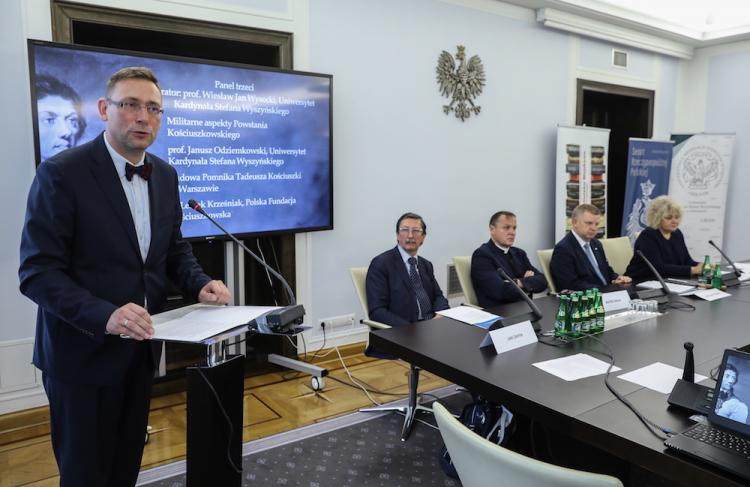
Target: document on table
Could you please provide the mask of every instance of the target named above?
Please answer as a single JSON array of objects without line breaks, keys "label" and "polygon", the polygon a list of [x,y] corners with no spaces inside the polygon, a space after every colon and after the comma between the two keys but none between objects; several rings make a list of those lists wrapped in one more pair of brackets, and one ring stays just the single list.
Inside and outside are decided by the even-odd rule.
[{"label": "document on table", "polygon": [[[671,292],[679,294],[689,292],[694,290],[696,286],[691,286],[679,284],[669,282],[665,284]],[[661,284],[655,280],[640,282],[637,286],[638,287],[646,289],[661,289]]]},{"label": "document on table", "polygon": [[[737,269],[741,271],[742,273],[739,278],[740,281],[745,281],[750,279],[750,263],[735,263]],[[728,273],[733,273],[733,268],[731,271],[723,272],[724,276]]]},{"label": "document on table", "polygon": [[708,288],[710,289],[705,289],[697,290],[692,293],[695,296],[703,299],[709,301],[713,301],[731,296],[730,294],[720,290],[721,289]]},{"label": "document on table", "polygon": [[[531,364],[542,370],[563,379],[567,381],[572,381],[588,377],[605,374],[610,364],[583,353],[579,353],[571,356]],[[612,372],[621,370],[619,367],[616,366],[612,367]]]},{"label": "document on table", "polygon": [[159,319],[159,315],[154,315],[154,326],[155,332],[152,339],[159,340],[176,341],[197,343],[231,329],[244,325],[265,313],[280,308],[265,306],[203,306],[180,317],[163,321]]},{"label": "document on table", "polygon": [[[684,370],[661,362],[657,362],[645,367],[617,376],[619,378],[668,395],[672,390],[677,379],[681,378]],[[695,374],[695,382],[698,383],[708,378],[699,374]]]},{"label": "document on table", "polygon": [[445,310],[438,311],[437,314],[459,321],[486,329],[488,329],[493,323],[502,318],[501,316],[492,314],[480,309],[468,306],[459,306]]}]

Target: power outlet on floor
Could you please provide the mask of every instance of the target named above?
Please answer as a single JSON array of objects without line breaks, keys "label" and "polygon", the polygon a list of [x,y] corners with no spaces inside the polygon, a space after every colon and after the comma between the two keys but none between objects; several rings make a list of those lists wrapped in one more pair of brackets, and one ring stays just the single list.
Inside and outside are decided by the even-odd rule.
[{"label": "power outlet on floor", "polygon": [[340,328],[346,326],[353,326],[355,319],[355,314],[347,314],[338,316],[323,318],[318,320],[318,326],[322,327],[323,323],[325,323],[326,330],[331,330],[336,328]]}]

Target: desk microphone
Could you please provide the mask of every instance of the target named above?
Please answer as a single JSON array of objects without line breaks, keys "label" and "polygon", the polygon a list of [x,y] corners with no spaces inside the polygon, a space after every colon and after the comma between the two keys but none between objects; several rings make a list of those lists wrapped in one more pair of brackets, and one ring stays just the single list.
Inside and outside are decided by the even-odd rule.
[{"label": "desk microphone", "polygon": [[190,199],[187,204],[190,208],[204,216],[259,263],[269,272],[281,282],[287,294],[290,304],[289,306],[267,313],[253,321],[257,321],[263,325],[267,324],[270,329],[274,332],[282,332],[292,325],[301,323],[305,313],[304,306],[296,304],[296,298],[290,286],[284,277],[261,259],[242,242],[210,216],[201,206],[196,200]]},{"label": "desk microphone", "polygon": [[741,284],[739,279],[742,273],[742,271],[737,268],[735,264],[723,251],[720,247],[713,242],[713,240],[709,240],[708,243],[716,249],[718,250],[721,255],[732,267],[734,271],[734,277],[732,277],[728,274],[722,277],[724,284],[728,287],[735,286]]},{"label": "desk microphone", "polygon": [[638,248],[635,251],[639,257],[643,260],[650,269],[660,284],[662,289],[637,290],[637,294],[640,299],[648,300],[652,299],[657,301],[658,304],[663,304],[669,302],[668,295],[672,293],[660,274],[649,260],[644,255]]},{"label": "desk microphone", "polygon": [[[544,316],[534,302],[518,284],[515,280],[509,276],[501,266],[497,266],[497,271],[502,277],[505,280],[511,283],[521,295],[531,310],[532,312],[512,318],[515,323],[524,321],[518,318],[530,318],[534,331],[537,332],[541,331],[541,327],[538,322]],[[483,246],[481,247],[490,258],[493,263],[497,263],[494,256]],[[503,327],[505,326],[507,319],[499,320]]]}]

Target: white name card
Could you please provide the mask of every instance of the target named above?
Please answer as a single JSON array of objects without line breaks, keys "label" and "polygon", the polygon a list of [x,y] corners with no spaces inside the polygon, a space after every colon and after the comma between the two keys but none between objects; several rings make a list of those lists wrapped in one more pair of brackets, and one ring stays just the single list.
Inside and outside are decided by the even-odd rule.
[{"label": "white name card", "polygon": [[623,290],[624,291],[617,291],[605,293],[602,293],[602,299],[605,312],[611,312],[629,309],[631,300],[627,291]]},{"label": "white name card", "polygon": [[485,337],[480,346],[480,349],[491,344],[494,345],[497,354],[499,354],[518,348],[538,342],[538,339],[533,329],[532,323],[528,320],[520,323],[490,331]]},{"label": "white name card", "polygon": [[712,301],[728,297],[731,295],[718,289],[710,288],[695,291],[694,295],[698,297],[708,301]]}]

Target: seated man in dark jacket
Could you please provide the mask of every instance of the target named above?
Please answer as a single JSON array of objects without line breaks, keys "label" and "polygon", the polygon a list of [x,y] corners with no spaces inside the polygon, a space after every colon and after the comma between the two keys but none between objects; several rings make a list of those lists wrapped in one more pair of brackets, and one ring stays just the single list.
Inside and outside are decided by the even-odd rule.
[{"label": "seated man in dark jacket", "polygon": [[522,296],[514,285],[503,278],[497,268],[502,268],[509,277],[513,278],[522,289],[530,295],[536,292],[543,292],[547,287],[547,282],[545,276],[531,264],[525,252],[521,249],[513,246],[516,237],[517,219],[516,215],[508,211],[499,211],[492,215],[489,226],[490,240],[479,247],[472,255],[471,268],[471,278],[480,307],[486,308],[521,300]]},{"label": "seated man in dark jacket", "polygon": [[[646,216],[649,227],[645,228],[639,235],[634,244],[634,250],[640,250],[663,277],[689,278],[701,274],[703,265],[693,260],[688,251],[682,232],[678,229],[682,216],[682,208],[678,203],[668,196],[661,196],[654,199],[649,206]],[[635,253],[625,272],[637,282],[655,279],[653,273],[639,255]]]},{"label": "seated man in dark jacket", "polygon": [[396,226],[397,246],[379,255],[372,260],[367,273],[366,284],[369,318],[392,326],[396,326],[434,318],[435,312],[449,308],[448,302],[434,277],[433,266],[427,259],[417,255],[418,248],[424,243],[426,232],[426,225],[421,216],[413,213],[406,213],[399,218]]},{"label": "seated man in dark jacket", "polygon": [[625,275],[621,276],[614,272],[607,260],[602,244],[596,237],[602,212],[595,206],[590,204],[581,204],[574,209],[571,216],[572,224],[571,231],[555,245],[550,263],[550,271],[558,290],[584,290],[594,288],[602,289],[614,284],[628,285],[632,282],[631,278]]}]

